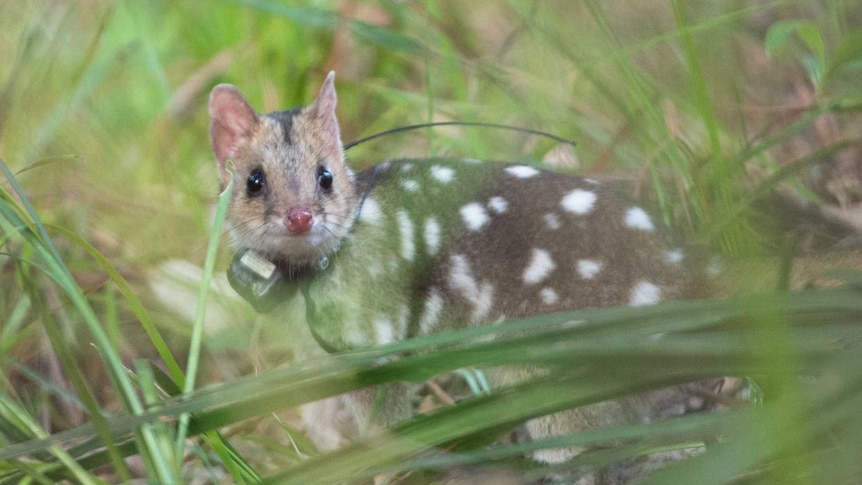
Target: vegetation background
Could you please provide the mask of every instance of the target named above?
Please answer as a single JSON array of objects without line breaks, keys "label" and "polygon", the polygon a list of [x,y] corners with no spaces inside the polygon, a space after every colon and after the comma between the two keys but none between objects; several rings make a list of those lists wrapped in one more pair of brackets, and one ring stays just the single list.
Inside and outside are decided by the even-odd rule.
[{"label": "vegetation background", "polygon": [[[788,252],[790,233],[803,253],[833,249],[862,225],[862,5],[859,1],[567,1],[344,0],[28,1],[0,0],[0,299],[0,481],[100,483],[139,479],[148,483],[325,482],[376,476],[397,483],[418,482],[457,465],[505,471],[518,479],[538,478],[549,471],[518,458],[528,446],[626,444],[584,455],[556,471],[579,474],[623,457],[662,449],[693,446],[715,436],[709,453],[655,476],[654,481],[833,483],[860,479],[862,371],[853,358],[861,337],[862,300],[852,287],[724,303],[694,302],[635,312],[619,309],[520,322],[378,349],[302,366],[290,366],[289,328],[266,328],[222,282],[230,251],[211,244],[218,241],[218,183],[208,142],[207,93],[217,82],[235,83],[261,112],[309,103],[329,69],[336,71],[343,139],[348,141],[398,126],[433,121],[483,121],[543,130],[578,142],[577,148],[532,135],[472,127],[447,127],[388,136],[354,147],[348,154],[357,169],[391,158],[442,155],[525,161],[619,181],[633,196],[646,199],[677,231],[714,252],[751,258]],[[406,379],[418,382],[455,369],[519,362],[543,363],[555,370],[547,379],[507,393],[479,394],[455,409],[439,404],[447,396],[429,391],[426,408],[436,410],[387,437],[320,458],[302,437],[291,409],[300,403],[378,382]],[[527,417],[683,380],[714,375],[754,376],[762,403],[738,411],[589,433],[545,443],[484,448]],[[733,284],[739,294],[782,286],[779,276],[755,267]],[[659,342],[645,335],[694,329]],[[558,324],[575,318],[589,323],[576,328]],[[525,324],[534,329],[529,338],[517,332]],[[428,446],[451,450],[437,455]]]}]

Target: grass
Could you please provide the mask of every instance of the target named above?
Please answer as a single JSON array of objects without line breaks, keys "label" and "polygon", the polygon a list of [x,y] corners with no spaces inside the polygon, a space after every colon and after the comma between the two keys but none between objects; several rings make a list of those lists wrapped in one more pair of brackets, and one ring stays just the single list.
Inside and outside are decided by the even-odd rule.
[{"label": "grass", "polygon": [[[859,476],[862,377],[854,358],[861,313],[858,276],[846,275],[849,287],[724,302],[671,303],[647,310],[607,309],[440,335],[307,364],[278,366],[290,360],[291,321],[277,329],[260,321],[219,282],[230,251],[218,248],[217,178],[207,140],[206,94],[218,82],[234,82],[256,106],[268,111],[308,103],[330,68],[338,72],[339,114],[345,142],[398,126],[433,121],[483,121],[540,129],[577,142],[575,161],[559,168],[613,179],[657,210],[677,231],[714,252],[748,257],[778,252],[785,242],[772,216],[755,211],[762,197],[778,188],[824,208],[857,204],[862,183],[846,175],[859,134],[862,9],[854,2],[533,2],[400,2],[233,0],[69,3],[44,0],[0,5],[0,190],[0,483],[118,482],[144,476],[149,482],[325,483],[384,474],[399,483],[419,483],[452,466],[499,467],[531,480],[549,471],[520,458],[527,448],[627,442],[626,446],[584,454],[563,467],[575,473],[646,451],[686,446],[720,434],[709,452],[654,475],[654,483],[730,481],[832,483]],[[546,379],[471,399],[404,424],[387,436],[320,456],[296,430],[296,405],[375,383],[402,380],[417,382],[457,369],[511,363],[546,363],[553,371]],[[659,423],[585,432],[543,443],[488,445],[530,416],[635,392],[646,387],[716,375],[752,376],[764,388],[764,405]],[[558,143],[541,137],[470,127],[447,127],[387,136],[349,149],[354,167],[363,168],[391,157],[441,155],[557,163]],[[669,331],[673,337],[655,341],[643,337]],[[748,295],[748,280],[738,280],[737,291]]]}]

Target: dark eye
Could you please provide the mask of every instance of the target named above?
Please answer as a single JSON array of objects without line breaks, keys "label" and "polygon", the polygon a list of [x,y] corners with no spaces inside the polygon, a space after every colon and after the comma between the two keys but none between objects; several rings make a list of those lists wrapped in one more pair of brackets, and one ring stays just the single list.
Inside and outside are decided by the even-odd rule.
[{"label": "dark eye", "polygon": [[262,169],[258,168],[253,170],[249,175],[247,179],[247,190],[249,194],[254,195],[260,192],[265,185],[266,179]]},{"label": "dark eye", "polygon": [[322,167],[318,167],[317,177],[318,185],[323,189],[327,190],[331,188],[333,180],[333,176],[330,171]]}]

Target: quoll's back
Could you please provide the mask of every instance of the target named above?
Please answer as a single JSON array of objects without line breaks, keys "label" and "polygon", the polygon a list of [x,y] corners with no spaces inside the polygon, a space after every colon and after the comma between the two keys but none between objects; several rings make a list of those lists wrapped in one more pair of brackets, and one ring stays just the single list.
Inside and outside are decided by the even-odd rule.
[{"label": "quoll's back", "polygon": [[[338,274],[339,288],[330,296],[343,305],[343,292],[360,291],[352,299],[363,303],[333,320],[355,319],[359,332],[324,328],[328,323],[320,322],[319,333],[337,342],[341,334],[355,339],[339,343],[348,347],[382,343],[441,330],[559,311],[617,305],[646,305],[689,296],[696,285],[690,284],[683,250],[673,244],[649,214],[631,200],[591,179],[537,170],[530,166],[466,160],[427,159],[386,162],[358,175],[359,186],[368,185],[355,225],[331,263]],[[392,334],[374,327],[380,325],[393,327]]]}]

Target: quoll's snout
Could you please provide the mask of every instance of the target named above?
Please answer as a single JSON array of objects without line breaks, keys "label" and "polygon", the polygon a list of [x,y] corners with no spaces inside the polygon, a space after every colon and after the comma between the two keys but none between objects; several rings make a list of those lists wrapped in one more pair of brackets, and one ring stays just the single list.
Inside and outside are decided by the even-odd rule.
[{"label": "quoll's snout", "polygon": [[307,207],[295,207],[290,209],[284,219],[284,225],[287,229],[290,235],[301,235],[306,233],[310,230],[314,223],[314,218],[312,212]]}]

